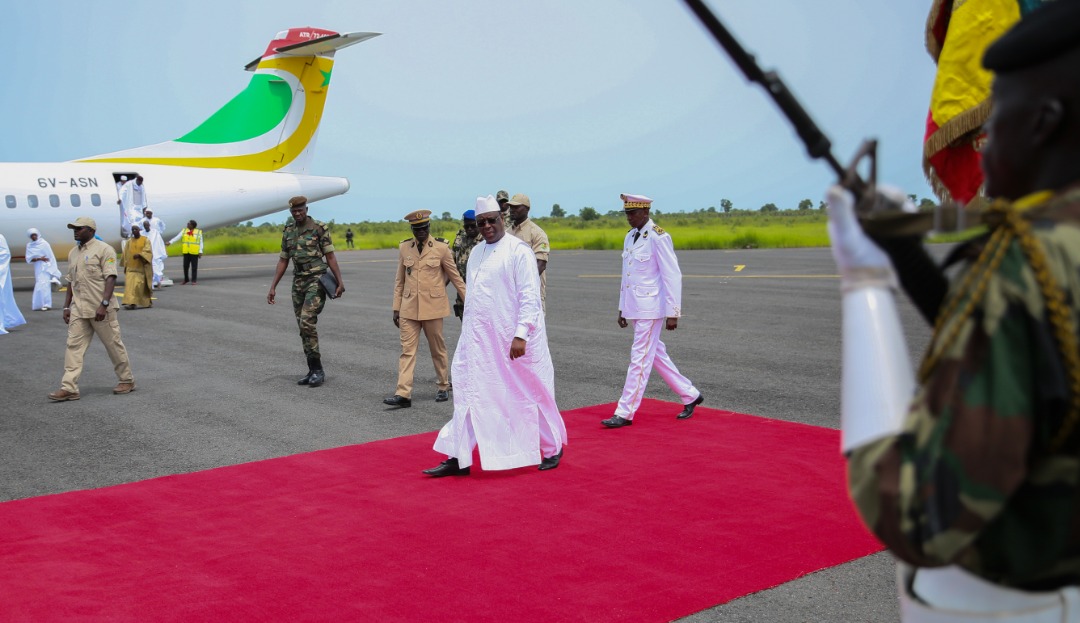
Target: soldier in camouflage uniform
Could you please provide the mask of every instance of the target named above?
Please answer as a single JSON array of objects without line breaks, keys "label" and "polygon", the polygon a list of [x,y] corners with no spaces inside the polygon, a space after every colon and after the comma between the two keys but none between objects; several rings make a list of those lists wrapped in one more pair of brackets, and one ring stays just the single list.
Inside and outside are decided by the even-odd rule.
[{"label": "soldier in camouflage uniform", "polygon": [[344,288],[333,245],[325,224],[308,217],[307,199],[301,195],[289,200],[292,222],[286,224],[282,236],[281,250],[276,270],[267,298],[268,304],[275,305],[275,290],[291,260],[294,265],[292,292],[292,302],[309,370],[307,375],[298,381],[299,385],[319,386],[325,381],[325,374],[322,367],[316,325],[318,317],[324,306],[327,293],[319,280],[329,269],[338,283],[333,298],[342,296]]},{"label": "soldier in camouflage uniform", "polygon": [[[452,247],[453,258],[459,273],[464,281],[466,277],[466,268],[469,255],[474,247],[481,239],[475,217],[475,211],[470,209],[463,214],[463,225],[455,237]],[[460,320],[463,316],[464,302],[459,294],[454,305],[454,313]]]},{"label": "soldier in camouflage uniform", "polygon": [[843,445],[848,457],[850,492],[865,522],[901,561],[898,576],[903,621],[1080,621],[1080,385],[1080,79],[1080,0],[1057,0],[1029,14],[987,50],[983,64],[996,74],[982,160],[987,194],[996,200],[986,215],[989,233],[973,242],[972,260],[959,271],[934,315],[935,331],[916,379],[912,378],[893,298],[894,273],[887,256],[862,233],[855,218],[853,196],[836,186],[829,191],[830,233],[844,285]]}]

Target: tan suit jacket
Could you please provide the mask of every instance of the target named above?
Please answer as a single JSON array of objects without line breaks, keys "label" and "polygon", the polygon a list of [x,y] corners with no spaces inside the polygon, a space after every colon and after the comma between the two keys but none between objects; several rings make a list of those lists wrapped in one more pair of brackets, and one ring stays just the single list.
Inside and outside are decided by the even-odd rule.
[{"label": "tan suit jacket", "polygon": [[420,321],[446,317],[450,314],[450,306],[446,291],[447,280],[451,281],[463,300],[466,292],[465,284],[458,271],[447,241],[429,236],[422,250],[414,237],[399,244],[399,261],[396,275],[393,310],[399,312],[401,318]]}]

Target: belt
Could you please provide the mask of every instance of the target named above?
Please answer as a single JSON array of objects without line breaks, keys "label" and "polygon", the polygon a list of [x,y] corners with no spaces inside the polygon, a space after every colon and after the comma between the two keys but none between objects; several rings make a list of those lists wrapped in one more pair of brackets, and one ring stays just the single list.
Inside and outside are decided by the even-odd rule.
[{"label": "belt", "polygon": [[902,623],[959,623],[981,621],[1005,623],[1080,623],[1080,588],[1071,585],[1054,591],[1035,592],[1003,587],[984,580],[956,566],[930,569],[918,569],[898,562],[897,578],[900,595],[901,619]]},{"label": "belt", "polygon": [[325,271],[327,264],[321,260],[317,261],[304,262],[294,261],[294,272],[297,273],[309,271],[309,270],[321,268]]}]

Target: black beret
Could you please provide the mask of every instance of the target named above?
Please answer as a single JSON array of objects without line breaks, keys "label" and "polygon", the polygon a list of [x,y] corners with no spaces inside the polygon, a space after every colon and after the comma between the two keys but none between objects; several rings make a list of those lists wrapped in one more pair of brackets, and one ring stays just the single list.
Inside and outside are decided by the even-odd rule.
[{"label": "black beret", "polygon": [[1080,45],[1080,0],[1052,0],[1028,14],[989,47],[983,58],[983,67],[999,74],[1027,68],[1055,58]]}]

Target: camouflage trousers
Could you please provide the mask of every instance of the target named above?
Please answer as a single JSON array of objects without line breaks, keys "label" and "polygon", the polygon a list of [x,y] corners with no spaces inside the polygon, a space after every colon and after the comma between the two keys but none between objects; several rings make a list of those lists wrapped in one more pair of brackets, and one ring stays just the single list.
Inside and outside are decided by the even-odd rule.
[{"label": "camouflage trousers", "polygon": [[305,355],[308,358],[320,356],[318,337],[316,326],[319,314],[324,307],[326,299],[325,292],[319,281],[319,275],[312,276],[294,276],[292,290],[292,300]]}]

